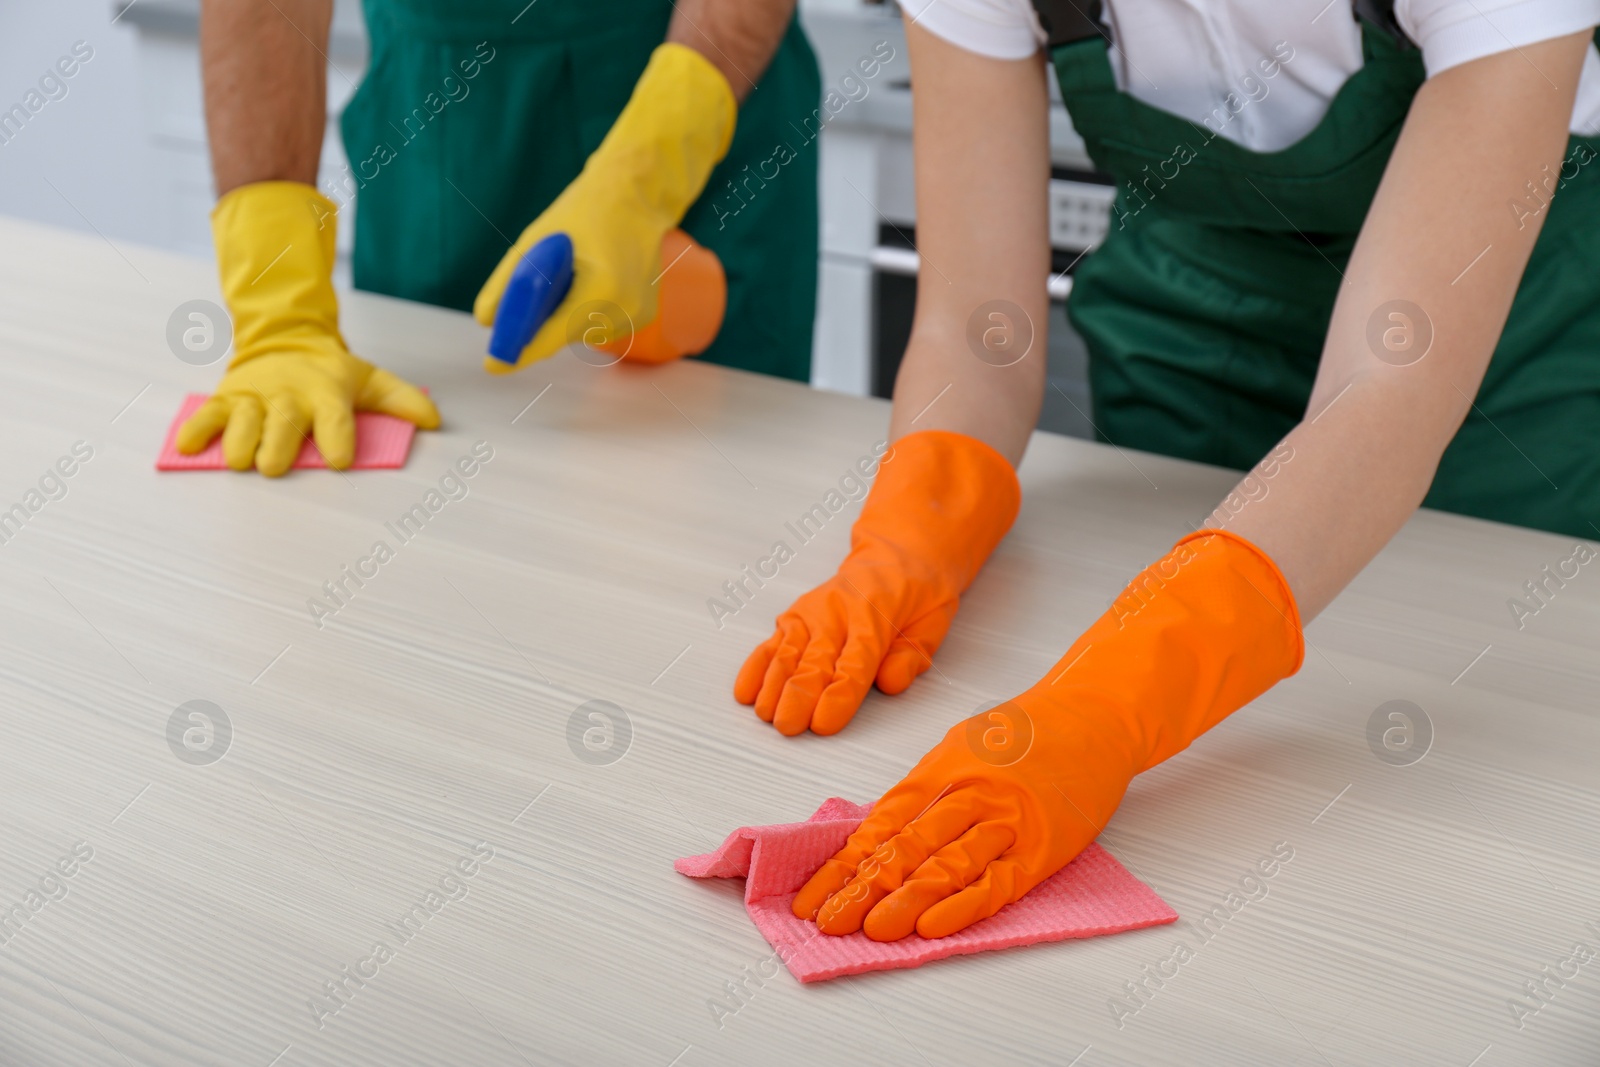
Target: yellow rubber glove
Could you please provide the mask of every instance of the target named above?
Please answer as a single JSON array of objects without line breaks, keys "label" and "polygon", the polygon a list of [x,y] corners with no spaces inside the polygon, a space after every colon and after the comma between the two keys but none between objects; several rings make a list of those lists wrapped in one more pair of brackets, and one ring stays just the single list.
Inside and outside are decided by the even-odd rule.
[{"label": "yellow rubber glove", "polygon": [[335,206],[309,185],[275,180],[240,186],[220,199],[211,217],[223,292],[233,321],[235,354],[215,392],[179,430],[175,446],[185,455],[200,452],[221,432],[226,463],[235,470],[255,468],[271,478],[285,473],[296,459],[309,430],[326,462],[336,470],[350,466],[355,450],[354,410],[373,411],[397,416],[428,430],[439,426],[439,412],[424,393],[403,380],[350,354],[339,331],[337,303],[331,279],[335,255]]},{"label": "yellow rubber glove", "polygon": [[1037,685],[1008,702],[958,725],[882,798],[837,854],[821,866],[795,898],[791,910],[833,936],[862,930],[873,940],[890,942],[916,932],[926,939],[948,936],[1012,903],[1072,860],[1105,828],[1133,777],[1178,753],[1205,731],[1300,667],[1304,645],[1293,593],[1271,558],[1248,541],[1223,531],[1205,530],[1185,537],[1161,560],[1145,570]]},{"label": "yellow rubber glove", "polygon": [[580,173],[518,239],[479,291],[473,313],[480,324],[492,327],[505,286],[522,256],[543,237],[556,232],[568,233],[574,247],[574,281],[567,296],[526,347],[515,367],[485,356],[485,370],[505,374],[551,356],[572,342],[569,319],[575,310],[589,306],[581,327],[601,329],[605,343],[641,330],[655,319],[658,303],[657,282],[662,272],[661,243],[700,195],[714,166],[728,153],[738,108],[728,80],[705,58],[688,46],[669,43],[658,46],[622,112]]}]

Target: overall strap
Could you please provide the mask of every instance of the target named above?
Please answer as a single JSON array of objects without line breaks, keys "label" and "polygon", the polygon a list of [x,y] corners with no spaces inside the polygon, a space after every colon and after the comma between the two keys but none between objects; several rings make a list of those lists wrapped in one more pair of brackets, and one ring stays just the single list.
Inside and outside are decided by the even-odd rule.
[{"label": "overall strap", "polygon": [[1394,14],[1395,0],[1354,0],[1354,12],[1357,19],[1366,21],[1386,35],[1403,50],[1409,50],[1417,47],[1400,26]]}]

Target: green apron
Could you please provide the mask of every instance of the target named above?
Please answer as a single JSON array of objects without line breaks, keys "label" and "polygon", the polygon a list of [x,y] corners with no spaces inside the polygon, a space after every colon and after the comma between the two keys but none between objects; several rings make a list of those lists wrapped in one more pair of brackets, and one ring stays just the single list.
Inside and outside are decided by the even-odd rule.
[{"label": "green apron", "polygon": [[[1087,342],[1095,422],[1102,439],[1131,447],[1247,470],[1304,416],[1342,274],[1424,71],[1421,58],[1363,23],[1365,65],[1341,87],[1318,127],[1280,152],[1256,153],[1117,90],[1103,39],[1060,46],[1052,55],[1066,106],[1096,165],[1119,181],[1111,234],[1079,267],[1068,307],[1070,320]],[[1600,453],[1593,440],[1600,415],[1600,140],[1572,137],[1561,195],[1555,196],[1473,409],[1445,452],[1425,505],[1589,538],[1600,530]]]},{"label": "green apron", "polygon": [[[360,289],[466,310],[510,243],[574,178],[620,113],[651,53],[666,37],[673,4],[667,0],[364,0],[371,50],[370,68],[340,121],[358,195],[353,282]],[[742,106],[730,151],[681,225],[721,258],[729,288],[726,321],[704,360],[804,381],[809,379],[818,251],[816,146],[803,147],[779,168],[772,160],[776,144],[797,141],[792,129],[813,118],[822,98],[815,58],[797,22],[791,24],[764,76]],[[737,180],[751,193],[736,199],[728,184]]]}]

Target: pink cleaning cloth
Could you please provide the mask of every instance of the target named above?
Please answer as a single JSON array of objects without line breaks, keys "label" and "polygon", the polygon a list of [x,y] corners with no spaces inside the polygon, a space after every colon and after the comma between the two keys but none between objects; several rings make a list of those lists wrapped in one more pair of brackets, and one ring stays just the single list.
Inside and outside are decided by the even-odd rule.
[{"label": "pink cleaning cloth", "polygon": [[[397,417],[369,412],[355,413],[356,449],[351,469],[397,469],[404,466],[416,431],[413,424]],[[206,394],[188,394],[171,424],[156,463],[157,470],[228,470],[224,459],[220,434],[205,450],[193,455],[178,453],[175,442],[179,427],[208,399]],[[326,462],[309,437],[303,443],[293,469],[326,468]]]},{"label": "pink cleaning cloth", "polygon": [[738,828],[712,853],[677,860],[675,870],[694,878],[746,877],[745,903],[753,922],[801,983],[878,970],[909,968],[950,956],[1030,944],[1101,935],[1174,922],[1178,914],[1097,844],[1091,843],[1072,863],[996,914],[950,936],[929,941],[914,933],[899,941],[879,944],[860,932],[838,938],[821,934],[813,923],[793,916],[791,902],[811,875],[842,846],[871,808],[831,797],[806,822]]}]

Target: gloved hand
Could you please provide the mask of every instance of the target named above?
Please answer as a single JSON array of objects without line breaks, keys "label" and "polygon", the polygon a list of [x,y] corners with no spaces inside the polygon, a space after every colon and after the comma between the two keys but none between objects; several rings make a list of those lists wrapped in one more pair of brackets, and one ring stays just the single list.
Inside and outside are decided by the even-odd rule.
[{"label": "gloved hand", "polygon": [[1180,540],[1169,555],[1145,570],[1037,685],[1009,702],[958,725],[880,800],[841,850],[815,873],[792,902],[795,916],[814,919],[822,932],[838,936],[862,929],[875,941],[897,940],[915,931],[927,939],[948,936],[1012,903],[1076,857],[1106,826],[1133,776],[1174,755],[1221,719],[1298,669],[1304,652],[1293,594],[1270,558],[1247,541],[1222,531],[1202,531]]},{"label": "gloved hand", "polygon": [[944,431],[922,431],[899,439],[888,456],[851,532],[851,551],[834,577],[801,597],[776,620],[777,632],[748,656],[735,681],[735,697],[786,735],[836,733],[851,719],[875,681],[885,694],[898,694],[928,668],[956,613],[960,596],[1012,524],[1020,506],[1020,487],[1008,461],[988,445],[965,435]]},{"label": "gloved hand", "polygon": [[527,227],[484,284],[473,304],[477,322],[492,327],[506,283],[523,255],[543,237],[565,231],[574,243],[574,281],[566,298],[535,335],[514,367],[487,356],[483,366],[492,373],[507,373],[554,354],[571,342],[569,317],[574,310],[595,301],[617,306],[622,313],[620,322],[605,314],[587,317],[582,326],[597,345],[644,329],[657,316],[657,281],[665,265],[661,259],[662,240],[698,198],[713,168],[725,156],[732,139],[738,109],[727,79],[695,49],[669,42],[656,48],[629,101],[578,177]]},{"label": "gloved hand", "polygon": [[211,217],[223,292],[233,320],[235,354],[212,396],[179,429],[175,444],[184,455],[200,452],[221,432],[225,462],[236,471],[256,468],[271,478],[286,472],[297,457],[309,429],[326,462],[336,470],[350,466],[355,450],[354,410],[383,412],[431,430],[439,425],[438,411],[425,394],[400,378],[350,354],[338,329],[338,309],[331,278],[335,255],[335,206],[308,184],[272,180],[242,186],[221,197]]}]

